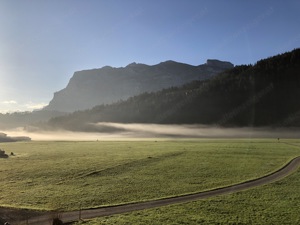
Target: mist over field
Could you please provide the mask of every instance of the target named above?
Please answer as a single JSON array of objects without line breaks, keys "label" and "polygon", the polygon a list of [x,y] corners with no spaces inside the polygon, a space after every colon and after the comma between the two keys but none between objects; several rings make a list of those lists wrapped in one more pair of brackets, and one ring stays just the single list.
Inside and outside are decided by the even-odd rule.
[{"label": "mist over field", "polygon": [[271,128],[267,127],[259,128],[221,128],[216,126],[194,125],[163,125],[159,124],[119,123],[103,123],[92,124],[104,132],[76,132],[60,130],[54,131],[38,130],[34,131],[26,131],[22,128],[4,131],[9,136],[29,136],[34,141],[49,140],[60,141],[67,140],[71,141],[110,140],[118,140],[152,138],[276,138],[299,138],[299,129],[295,128]]}]

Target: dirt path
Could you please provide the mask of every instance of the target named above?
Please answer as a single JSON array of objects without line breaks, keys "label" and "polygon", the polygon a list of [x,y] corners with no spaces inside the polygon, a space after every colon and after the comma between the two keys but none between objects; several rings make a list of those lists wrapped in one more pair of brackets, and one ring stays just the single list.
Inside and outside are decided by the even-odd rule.
[{"label": "dirt path", "polygon": [[94,209],[85,210],[79,211],[56,213],[52,213],[48,212],[43,214],[45,215],[31,217],[30,219],[19,222],[11,222],[11,225],[51,225],[52,218],[59,217],[64,223],[69,222],[78,221],[79,218],[84,219],[90,219],[92,218],[106,216],[139,210],[147,209],[164,206],[172,204],[183,203],[211,197],[219,195],[227,194],[240,191],[259,186],[270,183],[283,178],[287,176],[296,170],[300,165],[300,156],[295,158],[282,168],[275,172],[271,174],[256,179],[241,183],[221,188],[214,189],[209,191],[175,197],[151,201],[134,203],[115,206],[111,206]]}]

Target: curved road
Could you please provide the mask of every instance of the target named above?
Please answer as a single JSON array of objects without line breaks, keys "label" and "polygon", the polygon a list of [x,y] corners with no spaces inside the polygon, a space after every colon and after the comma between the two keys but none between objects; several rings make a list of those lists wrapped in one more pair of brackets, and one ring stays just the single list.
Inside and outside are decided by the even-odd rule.
[{"label": "curved road", "polygon": [[59,215],[52,213],[48,213],[42,216],[31,218],[29,220],[11,224],[14,225],[47,225],[52,224],[52,219],[58,216],[64,223],[69,222],[78,221],[79,218],[84,219],[90,219],[92,218],[106,216],[139,210],[147,209],[151,208],[164,206],[172,204],[188,202],[220,195],[227,194],[240,191],[259,186],[270,183],[283,178],[287,176],[293,172],[297,170],[300,165],[300,156],[291,160],[290,162],[280,169],[273,173],[256,179],[233,185],[208,191],[192,194],[169,198],[128,204],[113,206],[104,207],[93,209],[89,209],[80,211],[66,212],[59,213]]}]

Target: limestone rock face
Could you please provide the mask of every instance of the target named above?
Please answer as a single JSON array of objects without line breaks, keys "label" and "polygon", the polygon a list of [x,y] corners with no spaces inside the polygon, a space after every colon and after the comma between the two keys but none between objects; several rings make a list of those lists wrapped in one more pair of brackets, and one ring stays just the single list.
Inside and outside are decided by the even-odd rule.
[{"label": "limestone rock face", "polygon": [[67,87],[55,93],[53,98],[49,104],[44,110],[53,110],[63,112],[73,112],[79,110],[89,109],[97,105],[108,104],[122,100],[125,100],[130,97],[146,92],[154,92],[166,88],[180,86],[191,81],[208,79],[220,72],[233,67],[233,64],[216,60],[208,60],[206,64],[195,66],[173,61],[166,61],[153,66],[137,63],[132,63],[125,67],[115,68],[108,66],[98,69],[87,70],[76,72],[70,80]]}]

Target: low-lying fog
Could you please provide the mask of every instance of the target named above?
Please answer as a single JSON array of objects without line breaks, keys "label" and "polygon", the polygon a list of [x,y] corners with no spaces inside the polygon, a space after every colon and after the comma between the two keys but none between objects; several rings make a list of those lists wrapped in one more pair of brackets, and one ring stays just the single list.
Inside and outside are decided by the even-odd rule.
[{"label": "low-lying fog", "polygon": [[300,138],[300,129],[288,128],[223,128],[211,126],[197,125],[172,125],[150,124],[132,124],[110,123],[98,123],[92,125],[103,132],[82,132],[60,131],[42,131],[28,132],[21,128],[13,130],[3,131],[10,136],[27,136],[34,140],[76,140],[80,141],[95,140],[115,140],[132,139],[155,138]]}]

